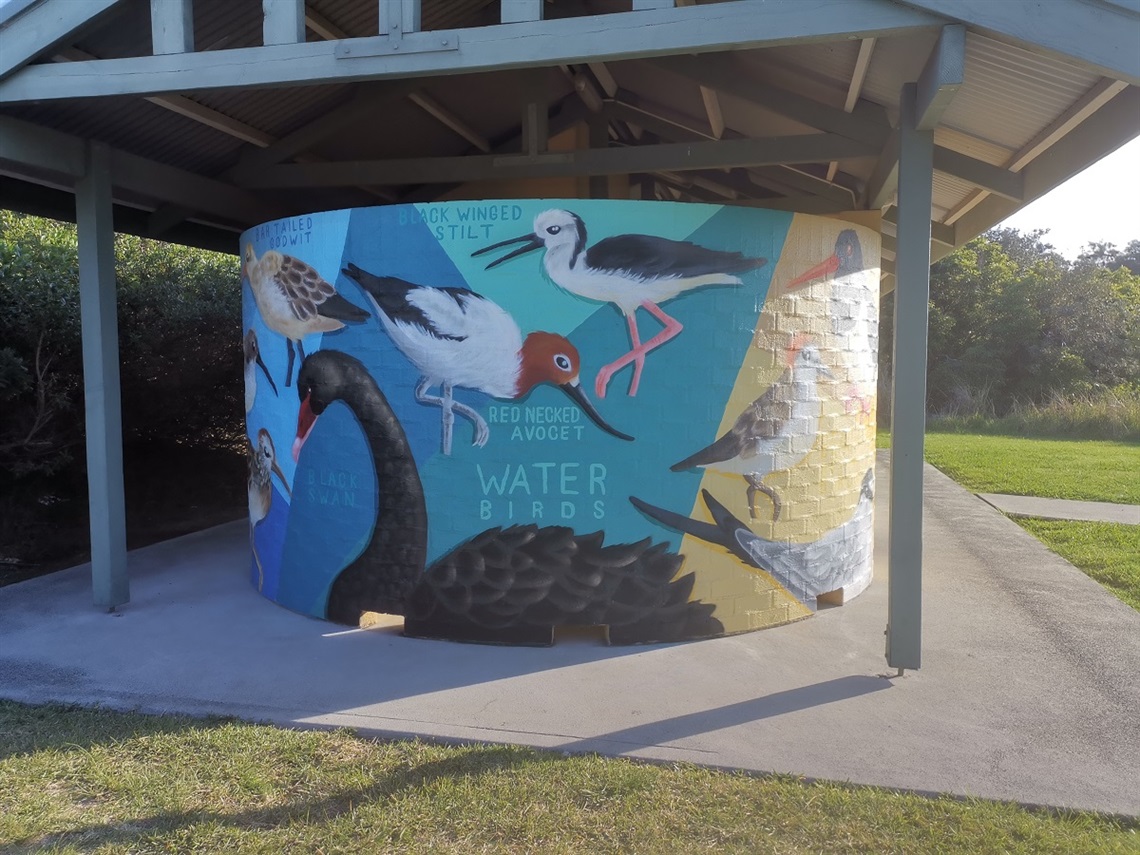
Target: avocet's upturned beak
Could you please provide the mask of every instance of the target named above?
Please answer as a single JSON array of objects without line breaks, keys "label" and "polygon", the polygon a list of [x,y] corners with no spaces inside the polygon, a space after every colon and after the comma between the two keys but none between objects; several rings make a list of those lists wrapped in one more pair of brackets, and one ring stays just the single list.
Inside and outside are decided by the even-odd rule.
[{"label": "avocet's upturned beak", "polygon": [[484,268],[488,270],[514,258],[544,246],[544,242],[533,233],[529,233],[518,237],[502,241],[478,250],[472,253],[473,257],[516,243],[523,243],[525,244],[490,263]]},{"label": "avocet's upturned beak", "polygon": [[832,274],[839,269],[840,261],[838,254],[833,254],[831,257],[813,267],[792,281],[787,286],[787,290],[792,290],[802,286],[816,279],[824,278]]},{"label": "avocet's upturned beak", "polygon": [[616,437],[628,441],[633,441],[633,437],[617,430],[604,421],[581,389],[577,380],[573,380],[558,386],[564,393],[574,401],[599,428]]}]

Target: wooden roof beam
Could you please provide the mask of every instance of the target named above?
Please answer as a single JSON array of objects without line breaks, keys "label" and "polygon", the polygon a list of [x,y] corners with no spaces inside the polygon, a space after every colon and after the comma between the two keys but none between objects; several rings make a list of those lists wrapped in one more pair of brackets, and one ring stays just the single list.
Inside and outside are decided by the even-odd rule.
[{"label": "wooden roof beam", "polygon": [[699,53],[825,42],[837,39],[888,35],[941,25],[942,18],[881,0],[766,0],[762,15],[751,0],[737,0],[691,8],[675,8],[468,28],[463,30],[407,33],[398,52],[393,52],[388,36],[231,49],[218,51],[99,60],[97,64],[77,63],[70,66],[40,65],[28,67],[0,83],[0,103],[122,95],[142,95],[221,88],[248,88],[337,83],[384,78],[402,78],[662,56],[680,52]]},{"label": "wooden roof beam", "polygon": [[264,188],[350,186],[360,184],[397,184],[481,181],[508,178],[565,177],[642,172],[677,171],[771,165],[800,162],[817,162],[863,156],[874,152],[867,144],[830,134],[811,134],[752,140],[748,139],[585,150],[510,157],[499,155],[277,165],[241,174],[242,186]]},{"label": "wooden roof beam", "polygon": [[[852,112],[860,97],[869,66],[876,39],[872,38],[861,39],[861,42],[856,61],[849,84],[844,106],[844,111],[848,113]],[[838,171],[838,163],[833,161],[829,164],[826,177],[828,181],[832,181]]]}]

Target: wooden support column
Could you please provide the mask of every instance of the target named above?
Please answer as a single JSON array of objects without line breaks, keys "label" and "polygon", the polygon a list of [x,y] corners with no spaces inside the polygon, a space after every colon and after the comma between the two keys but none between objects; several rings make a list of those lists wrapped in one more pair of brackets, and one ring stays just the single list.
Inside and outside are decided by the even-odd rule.
[{"label": "wooden support column", "polygon": [[[608,147],[609,139],[609,131],[608,122],[600,115],[591,116],[588,123],[589,145],[591,149]],[[593,175],[588,177],[588,187],[589,197],[593,199],[603,199],[609,197],[609,176],[601,175]]]},{"label": "wooden support column", "polygon": [[889,561],[887,663],[900,671],[921,667],[923,476],[930,255],[933,158],[933,130],[918,130],[917,84],[905,84],[900,97],[898,215],[895,303],[889,522]]},{"label": "wooden support column", "polygon": [[378,15],[380,35],[387,35],[399,41],[404,33],[418,32],[421,28],[421,0],[379,0],[379,11]]},{"label": "wooden support column", "polygon": [[152,39],[152,52],[157,55],[192,52],[194,50],[193,9],[192,0],[150,0]]},{"label": "wooden support column", "polygon": [[533,21],[539,21],[543,19],[543,0],[501,0],[501,23],[506,24]]},{"label": "wooden support column", "polygon": [[305,42],[305,15],[304,0],[262,0],[263,17],[263,45],[296,44]]},{"label": "wooden support column", "polygon": [[111,185],[111,157],[109,148],[99,143],[89,143],[86,174],[76,182],[76,201],[81,307],[81,325],[86,421],[86,443],[90,517],[92,578],[95,605],[111,610],[130,601],[127,568],[122,436]]}]

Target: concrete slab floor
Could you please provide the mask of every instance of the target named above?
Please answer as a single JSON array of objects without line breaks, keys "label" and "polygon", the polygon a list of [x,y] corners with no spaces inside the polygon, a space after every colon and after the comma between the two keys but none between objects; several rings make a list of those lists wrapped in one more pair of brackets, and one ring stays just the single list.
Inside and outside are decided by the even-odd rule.
[{"label": "concrete slab floor", "polygon": [[[694,643],[609,649],[579,636],[549,649],[492,647],[403,639],[393,627],[349,630],[289,613],[262,598],[247,585],[247,525],[237,522],[131,553],[132,603],[113,615],[92,608],[88,567],[78,567],[0,590],[0,697],[31,703],[54,701],[145,711],[227,715],[294,726],[349,726],[370,734],[527,744],[536,747],[800,774],[816,778],[1139,815],[1140,796],[1140,617],[985,503],[927,466],[923,668],[891,680],[883,656],[887,587],[883,569],[864,596],[783,628]],[[887,477],[879,469],[878,554],[885,556]]]}]

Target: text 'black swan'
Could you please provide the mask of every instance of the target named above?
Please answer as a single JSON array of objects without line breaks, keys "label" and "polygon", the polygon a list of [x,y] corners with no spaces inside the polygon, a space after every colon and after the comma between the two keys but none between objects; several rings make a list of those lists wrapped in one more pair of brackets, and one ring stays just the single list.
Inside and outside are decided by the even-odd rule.
[{"label": "text 'black swan'", "polygon": [[712,616],[715,605],[689,601],[695,579],[693,573],[674,579],[685,559],[648,539],[636,543],[603,546],[603,532],[577,536],[569,527],[524,525],[488,529],[460,545],[426,569],[427,515],[422,486],[406,435],[377,384],[359,361],[344,353],[325,350],[306,357],[296,381],[301,404],[293,452],[296,459],[318,416],[336,400],[346,404],[360,423],[373,457],[378,491],[377,516],[372,537],[362,553],[342,570],[331,586],[326,617],[355,626],[365,611],[405,615],[405,635],[492,643],[551,644],[555,625],[607,625],[611,642],[624,643],[678,640],[722,634],[724,626]]}]

